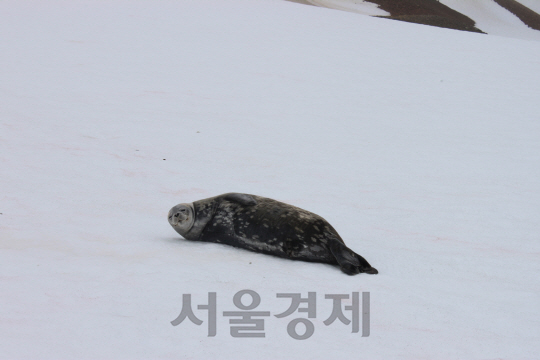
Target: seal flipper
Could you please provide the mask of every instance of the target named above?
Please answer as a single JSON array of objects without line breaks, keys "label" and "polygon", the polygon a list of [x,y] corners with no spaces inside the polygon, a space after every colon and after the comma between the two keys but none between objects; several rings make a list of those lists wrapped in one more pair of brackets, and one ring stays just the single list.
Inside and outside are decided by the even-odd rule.
[{"label": "seal flipper", "polygon": [[374,274],[378,274],[378,270],[372,267],[367,261],[367,260],[360,255],[356,253],[353,252],[356,256],[360,263],[360,271],[361,273]]},{"label": "seal flipper", "polygon": [[228,193],[223,195],[223,199],[229,201],[238,203],[244,206],[250,206],[255,205],[258,203],[257,202],[251,195],[239,193]]},{"label": "seal flipper", "polygon": [[379,272],[374,268],[361,256],[350,249],[344,244],[338,241],[334,241],[329,246],[330,250],[336,259],[340,267],[343,272],[349,275],[354,275],[360,273],[376,274]]}]

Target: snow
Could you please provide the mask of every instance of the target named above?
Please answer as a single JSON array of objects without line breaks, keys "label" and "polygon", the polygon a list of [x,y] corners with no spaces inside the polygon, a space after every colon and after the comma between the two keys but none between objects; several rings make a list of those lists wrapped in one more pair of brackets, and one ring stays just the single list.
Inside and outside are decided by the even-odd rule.
[{"label": "snow", "polygon": [[[491,35],[540,41],[540,31],[532,29],[525,24],[516,16],[503,7],[499,5],[493,0],[440,0],[441,3],[467,16],[476,22],[476,27],[486,33]],[[371,16],[388,16],[389,13],[379,8],[376,4],[365,1],[353,0],[305,0],[305,3],[321,6],[333,9],[348,11]],[[520,0],[519,2],[532,10],[540,13],[540,3],[536,0]]]},{"label": "snow", "polygon": [[[0,65],[3,71],[0,86],[0,247],[0,344],[2,359],[120,359],[149,358],[326,359],[330,357],[429,359],[533,359],[538,352],[540,285],[539,281],[540,127],[539,43],[430,27],[271,0],[127,1],[8,1],[0,2]],[[179,237],[166,221],[167,212],[173,205],[233,191],[268,196],[325,216],[352,249],[363,255],[381,274],[348,277],[330,265],[289,261],[215,244],[189,242]],[[245,288],[261,294],[260,310],[273,313],[265,322],[265,339],[231,338],[225,311],[234,311],[232,296]],[[333,309],[324,294],[349,294],[369,291],[371,298],[371,335],[365,338],[342,323],[322,324]],[[318,293],[314,336],[301,342],[288,336],[286,328],[292,317],[274,318],[289,307],[276,293]],[[207,337],[206,323],[171,325],[182,309],[182,294],[191,294],[193,304],[207,304],[209,291],[218,293],[217,336]],[[205,312],[194,308],[196,315],[206,322]]]},{"label": "snow", "polygon": [[[455,0],[439,0],[445,5],[467,16],[476,22],[476,27],[488,34],[493,35],[540,41],[540,31],[530,28],[525,24],[516,16],[509,11],[492,0],[471,1]],[[524,1],[518,1],[527,7],[529,5]],[[533,7],[529,7],[534,11]]]},{"label": "snow", "polygon": [[390,15],[388,12],[383,10],[378,7],[378,5],[367,1],[359,0],[304,0],[309,3],[317,6],[321,6],[333,9],[353,12],[365,15],[376,16],[386,16]]}]

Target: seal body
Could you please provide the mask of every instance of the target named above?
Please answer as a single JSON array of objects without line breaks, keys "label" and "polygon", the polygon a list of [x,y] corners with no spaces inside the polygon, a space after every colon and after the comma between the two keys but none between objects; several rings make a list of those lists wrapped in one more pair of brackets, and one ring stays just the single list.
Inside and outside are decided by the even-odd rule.
[{"label": "seal body", "polygon": [[347,247],[335,229],[323,218],[318,215],[291,205],[268,198],[252,195],[236,193],[229,193],[193,202],[176,205],[169,211],[168,218],[170,224],[178,233],[188,240],[221,243],[262,253],[290,259],[333,264],[339,265],[342,271],[350,275],[361,273],[378,274],[377,270],[370,265],[364,258]]}]

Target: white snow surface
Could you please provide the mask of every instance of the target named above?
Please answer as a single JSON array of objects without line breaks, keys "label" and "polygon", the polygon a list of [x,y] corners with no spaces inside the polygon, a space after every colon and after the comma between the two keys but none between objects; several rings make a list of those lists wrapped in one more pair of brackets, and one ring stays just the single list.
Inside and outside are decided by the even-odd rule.
[{"label": "white snow surface", "polygon": [[[42,1],[8,0],[0,2],[0,186],[2,190],[0,206],[0,359],[329,359],[534,359],[539,352],[540,319],[540,220],[540,43],[437,28],[270,0],[124,1]],[[268,196],[309,210],[327,218],[350,246],[381,272],[377,275],[346,276],[335,266],[291,261],[220,245],[185,241],[167,224],[167,212],[173,205],[233,191]],[[232,338],[224,311],[238,310],[231,304],[234,293],[249,288],[261,294],[260,310],[273,313],[265,321],[265,338]],[[338,321],[329,326],[322,324],[333,309],[323,295],[371,292],[371,335],[365,338]],[[301,293],[305,297],[309,291],[318,293],[314,335],[305,341],[289,338],[286,325],[295,317],[275,318],[289,306],[277,293]],[[175,327],[170,322],[180,314],[183,294],[192,294],[195,315],[206,321],[205,313],[194,305],[206,304],[208,292],[218,293],[217,336],[207,337],[206,322],[199,326],[186,321]]]},{"label": "white snow surface", "polygon": [[386,16],[391,15],[386,11],[380,9],[377,4],[366,1],[360,0],[303,0],[309,3],[317,6],[321,6],[333,9],[353,12],[365,15],[376,16]]}]

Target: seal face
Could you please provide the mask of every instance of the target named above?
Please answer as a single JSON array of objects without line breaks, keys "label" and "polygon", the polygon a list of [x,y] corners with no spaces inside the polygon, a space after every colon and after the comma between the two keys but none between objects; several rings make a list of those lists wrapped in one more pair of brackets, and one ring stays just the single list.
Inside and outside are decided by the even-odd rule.
[{"label": "seal face", "polygon": [[170,210],[168,216],[169,222],[180,234],[187,233],[191,229],[194,223],[195,218],[193,205],[192,203],[188,204],[183,203],[177,205]]},{"label": "seal face", "polygon": [[327,263],[339,265],[343,272],[350,275],[361,273],[378,274],[377,270],[370,265],[364,258],[347,247],[335,229],[324,219],[318,215],[291,205],[268,198],[252,195],[236,193],[229,193],[193,202],[176,205],[168,212],[168,221],[177,232],[187,240],[221,243],[258,252],[295,260]]}]

